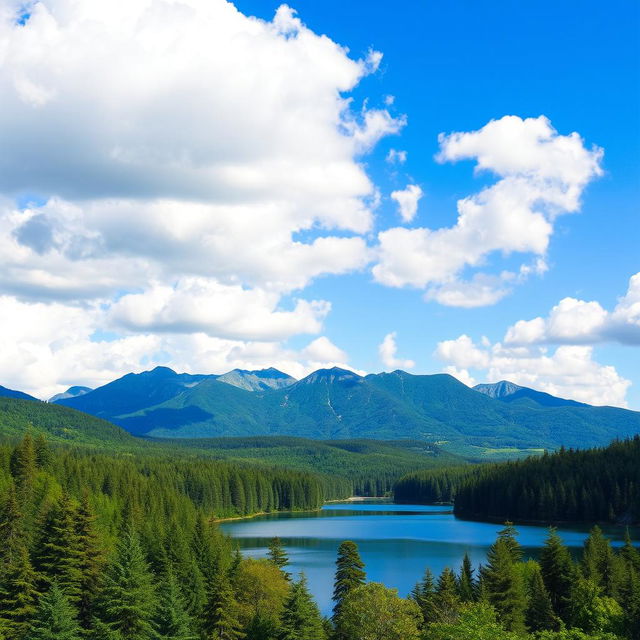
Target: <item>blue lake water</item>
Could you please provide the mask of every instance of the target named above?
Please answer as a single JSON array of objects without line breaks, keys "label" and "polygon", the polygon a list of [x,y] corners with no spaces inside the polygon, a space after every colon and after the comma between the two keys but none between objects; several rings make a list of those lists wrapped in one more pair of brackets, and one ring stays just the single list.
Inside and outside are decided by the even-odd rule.
[{"label": "blue lake water", "polygon": [[[289,571],[295,574],[303,570],[308,579],[310,588],[324,614],[329,614],[332,607],[331,598],[337,548],[343,540],[353,540],[358,544],[369,580],[379,582],[398,589],[401,595],[407,595],[428,566],[437,576],[446,565],[457,570],[466,551],[475,566],[485,561],[487,551],[502,525],[461,520],[455,517],[450,508],[436,505],[402,505],[373,501],[328,504],[319,512],[283,513],[220,523],[221,530],[237,540],[244,554],[253,557],[265,557],[270,538],[280,536],[290,559]],[[520,544],[524,547],[526,556],[536,557],[547,535],[547,529],[542,526],[518,526]],[[588,527],[559,528],[564,543],[577,551],[587,535]],[[621,544],[624,533],[623,528],[610,528],[605,530],[615,545]],[[638,540],[638,530],[631,533]]]}]

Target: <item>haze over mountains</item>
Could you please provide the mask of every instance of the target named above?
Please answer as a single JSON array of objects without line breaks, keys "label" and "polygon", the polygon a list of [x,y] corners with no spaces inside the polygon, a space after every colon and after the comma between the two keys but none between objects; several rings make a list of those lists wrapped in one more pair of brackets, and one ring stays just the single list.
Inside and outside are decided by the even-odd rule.
[{"label": "haze over mountains", "polygon": [[408,438],[444,443],[450,451],[470,446],[485,448],[554,448],[559,446],[582,447],[607,444],[614,438],[640,433],[640,413],[613,407],[596,407],[556,397],[504,381],[471,389],[449,375],[413,375],[400,371],[363,376],[338,368],[319,370],[298,381],[272,368],[259,371],[235,370],[220,376],[180,374],[166,367],[158,367],[151,371],[128,375],[89,392],[59,399],[55,402],[113,422],[133,434],[142,436],[192,438],[229,436],[288,435],[319,439],[370,438],[390,440]]}]

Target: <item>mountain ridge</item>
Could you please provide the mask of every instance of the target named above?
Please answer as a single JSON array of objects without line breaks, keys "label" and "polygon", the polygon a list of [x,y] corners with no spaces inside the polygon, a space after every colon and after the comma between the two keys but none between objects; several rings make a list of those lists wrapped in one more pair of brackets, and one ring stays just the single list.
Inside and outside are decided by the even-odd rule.
[{"label": "mountain ridge", "polygon": [[220,375],[180,374],[164,366],[148,372],[130,374],[79,397],[63,399],[60,403],[112,421],[135,435],[178,438],[277,435],[324,439],[372,438],[386,440],[405,438],[442,442],[452,450],[462,447],[493,449],[534,449],[594,446],[608,443],[612,439],[640,433],[640,413],[613,407],[596,407],[560,398],[505,381],[473,390],[448,374],[416,375],[399,370],[363,376],[342,368],[319,369],[298,381],[274,368],[255,371],[237,370]]}]

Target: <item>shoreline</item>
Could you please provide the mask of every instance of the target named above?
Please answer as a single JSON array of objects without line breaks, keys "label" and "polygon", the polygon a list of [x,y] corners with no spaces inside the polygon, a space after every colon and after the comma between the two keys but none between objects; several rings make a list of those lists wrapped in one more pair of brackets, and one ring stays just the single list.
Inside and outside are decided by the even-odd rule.
[{"label": "shoreline", "polygon": [[242,516],[216,517],[211,518],[211,522],[216,523],[250,519],[261,516],[268,515],[291,513],[314,513],[320,511],[325,504],[357,502],[362,502],[371,500],[378,501],[392,501],[392,499],[384,496],[367,497],[365,496],[352,496],[345,499],[329,500],[325,501],[321,507],[317,509],[301,510],[288,510],[265,512],[258,512]]}]

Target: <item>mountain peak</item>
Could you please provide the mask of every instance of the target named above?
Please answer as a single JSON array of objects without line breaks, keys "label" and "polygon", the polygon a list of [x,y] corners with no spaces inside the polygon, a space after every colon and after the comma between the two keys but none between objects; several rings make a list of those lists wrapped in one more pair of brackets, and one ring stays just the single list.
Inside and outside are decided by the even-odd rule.
[{"label": "mountain peak", "polygon": [[296,382],[295,378],[272,367],[259,370],[251,370],[235,369],[217,377],[217,381],[232,385],[250,391],[265,391],[273,389],[278,389],[292,385]]},{"label": "mountain peak", "polygon": [[484,383],[473,386],[473,389],[490,397],[495,398],[500,398],[512,395],[521,389],[524,388],[509,381],[503,380],[495,383]]},{"label": "mountain peak", "polygon": [[56,394],[49,399],[48,402],[53,403],[63,399],[78,397],[92,391],[92,389],[88,387],[82,386],[70,386],[65,392]]},{"label": "mountain peak", "polygon": [[352,371],[335,366],[327,369],[319,369],[313,372],[301,380],[300,383],[310,384],[323,381],[332,383],[338,381],[344,381],[348,380],[353,381],[359,380],[363,377]]}]

